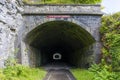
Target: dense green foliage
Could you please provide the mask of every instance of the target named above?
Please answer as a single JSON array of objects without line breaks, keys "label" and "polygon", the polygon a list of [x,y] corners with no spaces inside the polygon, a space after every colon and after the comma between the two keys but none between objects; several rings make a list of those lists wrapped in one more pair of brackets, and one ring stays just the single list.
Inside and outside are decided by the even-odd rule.
[{"label": "dense green foliage", "polygon": [[96,4],[101,2],[103,0],[22,0],[26,3],[33,4],[40,4],[44,3],[47,4],[45,3],[52,4]]},{"label": "dense green foliage", "polygon": [[101,64],[97,65],[95,64],[91,66],[90,71],[93,72],[94,76],[92,80],[120,80],[120,73],[118,72],[111,71],[111,66],[105,65],[106,64]]},{"label": "dense green foliage", "polygon": [[45,78],[46,72],[46,71],[41,68],[32,68],[25,66],[22,65],[17,63],[17,61],[14,56],[14,54],[10,56],[9,56],[7,60],[5,62],[6,68],[2,69],[0,69],[0,80],[43,80],[44,76]]},{"label": "dense green foliage", "polygon": [[71,69],[72,74],[73,74],[76,79],[77,80],[92,80],[94,75],[92,75],[94,74],[89,71],[84,69]]},{"label": "dense green foliage", "polygon": [[102,18],[102,27],[100,28],[101,36],[101,41],[103,42],[102,55],[102,59],[100,64],[98,65],[94,64],[96,65],[92,65],[92,67],[90,69],[94,74],[95,75],[93,80],[120,80],[120,71],[119,73],[120,69],[120,13],[116,13],[116,14],[104,16]]},{"label": "dense green foliage", "polygon": [[46,72],[42,69],[33,68],[27,67],[26,67],[18,64],[14,66],[9,66],[5,68],[0,70],[0,80],[42,80],[45,76]]},{"label": "dense green foliage", "polygon": [[101,34],[102,34],[102,38],[101,39],[103,43],[103,50],[102,48],[103,57],[107,63],[111,65],[113,70],[120,70],[120,13],[116,13],[116,14],[108,16],[104,16],[102,20],[102,26],[100,30]]}]

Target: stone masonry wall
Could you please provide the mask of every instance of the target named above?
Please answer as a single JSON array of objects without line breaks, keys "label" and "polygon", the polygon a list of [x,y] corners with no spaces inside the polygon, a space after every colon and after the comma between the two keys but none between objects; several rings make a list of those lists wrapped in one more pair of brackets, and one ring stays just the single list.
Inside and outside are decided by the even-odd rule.
[{"label": "stone masonry wall", "polygon": [[[4,67],[4,62],[8,57],[10,55],[15,52],[16,49],[19,48],[17,56],[19,56],[17,57],[23,60],[20,60],[22,64],[28,64],[29,66],[29,57],[26,51],[26,45],[23,41],[26,35],[30,31],[34,28],[43,23],[49,21],[53,21],[50,19],[46,18],[46,15],[54,15],[52,14],[58,15],[56,14],[63,15],[72,15],[70,16],[72,17],[65,21],[75,22],[75,23],[80,25],[81,26],[87,26],[85,27],[88,31],[91,29],[92,29],[90,33],[93,35],[98,43],[98,46],[97,43],[95,47],[98,48],[98,50],[96,48],[97,52],[99,50],[99,34],[95,34],[100,32],[97,31],[100,29],[98,29],[100,25],[100,18],[102,14],[100,10],[100,5],[62,5],[44,5],[38,6],[40,5],[35,5],[30,7],[29,5],[25,6],[24,5],[24,10],[23,8],[23,4],[21,4],[22,0],[0,0],[0,67]],[[52,19],[55,20],[57,19]]]},{"label": "stone masonry wall", "polygon": [[15,45],[15,42],[17,37],[19,33],[18,33],[22,25],[23,18],[22,17],[20,13],[22,13],[20,12],[24,10],[20,7],[20,5],[19,1],[13,0],[0,0],[0,67],[4,67],[4,62],[6,58],[7,60],[7,58],[10,54],[14,53],[15,47],[18,45]]},{"label": "stone masonry wall", "polygon": [[[51,15],[47,14],[49,15],[30,15],[24,16],[24,23],[25,23],[24,27],[23,36],[22,35],[23,39],[24,39],[28,33],[40,25],[47,22],[51,21],[55,21],[59,20],[71,22],[76,24],[80,26],[90,33],[94,38],[96,41],[96,42],[93,46],[93,47],[88,50],[86,50],[86,53],[89,54],[96,54],[94,55],[95,59],[94,57],[95,61],[94,59],[95,62],[99,62],[100,58],[99,60],[99,56],[101,53],[100,49],[101,49],[100,37],[99,33],[99,29],[101,20],[101,16],[97,15],[65,15],[67,16],[71,16],[67,18],[48,18],[48,16],[53,16],[55,15]],[[28,54],[23,56],[22,58],[22,62],[23,64],[32,65],[27,63],[30,62],[27,60],[31,60],[31,61],[33,60],[28,58],[30,57],[27,55],[31,54],[29,53]],[[22,54],[26,54],[25,48],[26,49],[27,47],[22,45],[21,47],[23,47]],[[28,50],[27,48],[28,51],[26,52],[29,52],[29,48]],[[24,42],[23,43],[24,45]]]},{"label": "stone masonry wall", "polygon": [[57,5],[54,4],[52,5],[53,4],[49,5],[45,4],[47,5],[25,5],[24,7],[25,11],[24,9],[24,14],[74,14],[72,15],[79,14],[89,14],[87,15],[91,14],[100,15],[102,14],[100,9],[100,5],[83,5],[85,4],[81,5],[83,4],[79,5],[78,3],[78,5],[74,4],[76,5],[72,5],[68,4],[69,5],[65,4],[67,5],[62,4],[60,5],[61,4]]},{"label": "stone masonry wall", "polygon": [[[22,35],[23,39],[24,39],[28,33],[38,26],[42,24],[50,21],[54,21],[61,20],[71,22],[76,24],[82,27],[86,30],[95,38],[96,42],[97,43],[94,43],[90,49],[91,50],[86,50],[86,55],[87,53],[90,54],[90,53],[94,54],[94,60],[95,62],[99,62],[99,56],[101,53],[100,49],[101,49],[100,37],[99,32],[99,28],[100,26],[102,13],[100,9],[100,5],[43,5],[45,6],[41,5],[25,5],[24,8],[23,16],[24,20],[24,25],[25,23],[24,27],[23,36]],[[20,46],[23,47],[22,53],[23,57],[22,55],[22,64],[25,64],[30,65],[29,60],[29,53],[26,53],[26,52],[24,49],[28,48],[25,46]],[[70,16],[66,18],[61,17],[57,18],[59,17],[53,17],[56,16]],[[50,18],[49,16],[54,16]],[[30,49],[27,49],[28,51],[26,51],[29,52],[29,50]],[[25,54],[27,54],[28,55],[23,55]],[[23,44],[25,44],[24,41]]]},{"label": "stone masonry wall", "polygon": [[[63,15],[66,16],[70,16],[67,18],[50,18],[47,16],[55,16],[53,15],[28,15],[30,16],[26,15],[28,16],[24,16],[24,23],[25,21],[24,29],[24,33],[23,33],[25,37],[27,33],[28,33],[38,26],[44,23],[51,21],[55,21],[60,20],[67,21],[77,24],[82,27],[86,30],[94,37],[96,41],[99,41],[99,29],[101,20],[101,16],[97,15],[96,16],[90,15]],[[60,16],[62,16],[61,14]]]}]

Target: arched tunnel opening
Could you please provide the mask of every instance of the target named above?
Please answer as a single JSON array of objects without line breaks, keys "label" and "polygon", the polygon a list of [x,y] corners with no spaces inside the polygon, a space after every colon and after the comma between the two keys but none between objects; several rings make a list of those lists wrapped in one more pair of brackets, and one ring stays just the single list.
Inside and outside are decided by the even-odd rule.
[{"label": "arched tunnel opening", "polygon": [[[88,56],[85,52],[86,52],[87,48],[95,42],[94,38],[91,36],[89,32],[88,32],[80,26],[74,23],[66,21],[51,21],[42,24],[38,26],[34,29],[28,33],[25,39],[25,43],[28,45],[30,54],[29,57],[30,57],[30,61],[29,59],[31,65],[35,65],[36,67],[47,64],[52,63],[58,62],[62,62],[66,63],[70,65],[73,65],[77,67],[80,66],[84,66],[88,64],[87,60]],[[58,55],[55,54],[57,53]]]}]

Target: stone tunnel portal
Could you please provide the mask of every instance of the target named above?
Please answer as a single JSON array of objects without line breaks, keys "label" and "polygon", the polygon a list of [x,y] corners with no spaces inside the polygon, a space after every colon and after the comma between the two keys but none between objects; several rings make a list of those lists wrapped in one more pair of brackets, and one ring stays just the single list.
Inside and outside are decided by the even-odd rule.
[{"label": "stone tunnel portal", "polygon": [[[95,41],[93,37],[84,29],[78,25],[71,22],[65,21],[49,21],[51,22],[47,22],[40,25],[27,34],[26,39],[25,37],[25,42],[29,47],[30,51],[34,56],[35,57],[29,60],[34,63],[34,65],[38,66],[43,65],[50,63],[52,63],[56,61],[63,62],[71,65],[78,66],[84,65],[87,64],[87,60],[85,59],[89,56],[87,55],[85,55],[86,49],[88,47],[94,43]],[[53,59],[53,55],[56,58],[60,58],[59,60]],[[57,53],[60,55],[55,55]]]}]

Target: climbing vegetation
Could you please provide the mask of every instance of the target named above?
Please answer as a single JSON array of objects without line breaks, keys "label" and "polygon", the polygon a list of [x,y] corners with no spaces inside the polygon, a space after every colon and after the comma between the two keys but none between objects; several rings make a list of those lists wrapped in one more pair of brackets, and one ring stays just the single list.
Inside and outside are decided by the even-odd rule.
[{"label": "climbing vegetation", "polygon": [[31,4],[47,4],[45,3],[50,4],[97,4],[101,2],[103,0],[23,0],[24,3]]},{"label": "climbing vegetation", "polygon": [[90,69],[95,75],[93,80],[120,80],[120,12],[112,15],[103,16],[102,19],[102,27],[100,28],[101,36],[101,40],[103,44],[102,52],[102,56],[101,63],[98,65],[94,64],[96,65],[92,65],[92,67]]}]

